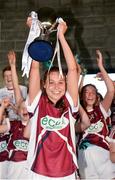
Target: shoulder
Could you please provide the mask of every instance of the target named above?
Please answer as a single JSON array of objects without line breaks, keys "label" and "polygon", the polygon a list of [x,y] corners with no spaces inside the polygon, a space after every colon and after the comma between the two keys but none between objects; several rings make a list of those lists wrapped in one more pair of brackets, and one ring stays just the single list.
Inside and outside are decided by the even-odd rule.
[{"label": "shoulder", "polygon": [[9,91],[5,86],[4,88],[0,88],[0,99],[5,98],[3,97],[9,96],[10,92]]},{"label": "shoulder", "polygon": [[0,93],[6,91],[4,92],[8,91],[6,87],[2,87],[4,88],[0,88]]}]

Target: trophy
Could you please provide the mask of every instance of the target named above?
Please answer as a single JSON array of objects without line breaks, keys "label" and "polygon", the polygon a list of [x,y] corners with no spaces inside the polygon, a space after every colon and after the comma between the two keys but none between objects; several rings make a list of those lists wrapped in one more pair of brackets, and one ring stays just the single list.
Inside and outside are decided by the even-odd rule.
[{"label": "trophy", "polygon": [[[57,36],[57,27],[58,23],[63,22],[63,20],[61,17],[56,19],[52,24],[50,21],[41,21],[38,19],[38,15],[36,12],[32,11],[30,14],[31,20],[32,18],[32,23],[28,24],[30,28],[29,34],[23,51],[22,60],[22,66],[21,70],[23,71],[22,78],[25,74],[26,75],[28,79],[29,75],[29,73],[32,61],[33,60],[35,60],[44,64],[48,63],[47,64],[48,68],[50,69],[53,63],[55,57],[57,54],[58,65],[60,70],[60,74],[62,74],[61,64],[60,57],[60,51],[59,42]],[[48,18],[46,15],[45,18]]]},{"label": "trophy", "polygon": [[[56,20],[52,25],[51,22],[47,21],[41,22],[39,19],[38,21],[37,19],[36,24],[39,30],[38,35],[38,37],[37,37],[29,44],[28,49],[29,56],[34,60],[41,62],[45,62],[51,60],[53,56],[54,52],[54,49],[53,44],[50,39],[50,37],[54,31],[58,31],[57,30],[56,28],[58,23]],[[33,22],[34,20],[34,16],[35,16],[34,12],[31,12],[33,17]]]}]

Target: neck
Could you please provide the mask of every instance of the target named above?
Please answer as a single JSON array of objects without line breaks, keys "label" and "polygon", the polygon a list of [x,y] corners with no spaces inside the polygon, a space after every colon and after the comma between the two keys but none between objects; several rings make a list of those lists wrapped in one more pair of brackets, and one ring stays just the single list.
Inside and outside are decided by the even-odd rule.
[{"label": "neck", "polygon": [[89,112],[93,110],[93,106],[88,106],[86,107],[87,111],[88,112]]},{"label": "neck", "polygon": [[13,87],[7,87],[8,90],[13,90]]}]

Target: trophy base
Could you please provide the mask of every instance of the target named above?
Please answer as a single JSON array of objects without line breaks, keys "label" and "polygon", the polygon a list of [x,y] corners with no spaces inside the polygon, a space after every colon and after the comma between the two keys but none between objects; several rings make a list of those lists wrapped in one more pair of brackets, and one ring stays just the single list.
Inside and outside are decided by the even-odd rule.
[{"label": "trophy base", "polygon": [[30,44],[28,48],[28,52],[31,58],[34,60],[41,62],[43,62],[51,60],[53,56],[54,50],[50,42],[45,40],[41,40],[37,39],[39,40],[35,40],[31,43]]}]

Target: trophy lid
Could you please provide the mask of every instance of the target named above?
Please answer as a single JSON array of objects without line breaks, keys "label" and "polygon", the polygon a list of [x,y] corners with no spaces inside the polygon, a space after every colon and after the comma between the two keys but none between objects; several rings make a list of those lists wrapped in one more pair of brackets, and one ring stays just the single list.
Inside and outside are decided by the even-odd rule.
[{"label": "trophy lid", "polygon": [[42,40],[36,39],[38,40],[35,40],[31,43],[30,44],[28,48],[28,52],[30,56],[32,59],[40,62],[44,62],[52,59],[54,51],[52,46],[50,42],[48,41]]}]

